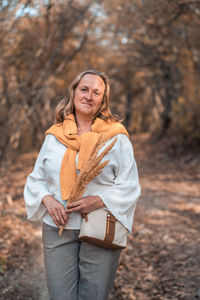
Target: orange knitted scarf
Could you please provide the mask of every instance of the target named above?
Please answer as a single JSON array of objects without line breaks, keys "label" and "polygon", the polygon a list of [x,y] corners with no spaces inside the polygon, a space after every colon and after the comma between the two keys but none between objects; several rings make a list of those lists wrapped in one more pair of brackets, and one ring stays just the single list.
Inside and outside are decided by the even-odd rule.
[{"label": "orange knitted scarf", "polygon": [[104,136],[106,141],[111,138],[118,134],[124,134],[129,136],[127,131],[123,125],[119,122],[115,121],[105,121],[97,117],[92,125],[92,131],[84,133],[80,136],[77,135],[77,127],[74,114],[69,114],[63,123],[53,125],[47,130],[45,134],[51,134],[55,136],[59,141],[67,147],[67,149],[62,160],[60,172],[60,176],[61,194],[63,200],[67,200],[70,195],[71,189],[77,178],[76,165],[76,156],[79,151],[78,163],[77,167],[79,171],[84,163],[88,159],[93,148],[100,134]]}]

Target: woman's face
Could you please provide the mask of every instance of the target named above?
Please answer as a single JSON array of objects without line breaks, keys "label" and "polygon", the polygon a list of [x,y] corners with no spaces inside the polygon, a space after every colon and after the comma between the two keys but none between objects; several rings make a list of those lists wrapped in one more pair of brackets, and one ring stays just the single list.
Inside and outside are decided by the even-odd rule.
[{"label": "woman's face", "polygon": [[75,111],[76,115],[80,115],[90,119],[91,118],[92,119],[100,108],[103,98],[105,90],[105,85],[103,79],[97,75],[89,74],[87,74],[83,76],[75,90],[74,101]]}]

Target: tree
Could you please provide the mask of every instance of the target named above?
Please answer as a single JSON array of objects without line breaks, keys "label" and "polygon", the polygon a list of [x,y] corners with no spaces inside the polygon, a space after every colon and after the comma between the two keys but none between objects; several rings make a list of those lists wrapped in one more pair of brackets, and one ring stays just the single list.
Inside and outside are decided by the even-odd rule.
[{"label": "tree", "polygon": [[[52,102],[52,98],[56,97],[56,91],[64,90],[65,85],[72,73],[70,70],[66,71],[70,63],[81,50],[87,39],[89,29],[94,19],[91,9],[93,1],[86,2],[69,0],[64,2],[60,1],[54,1],[42,2],[38,5],[37,1],[28,2],[24,5],[22,0],[19,5],[14,2],[10,2],[6,5],[1,5],[1,18],[2,28],[0,37],[1,41],[1,52],[0,63],[2,72],[0,76],[1,88],[1,120],[0,124],[3,134],[1,142],[1,150],[0,155],[1,159],[9,155],[9,150],[17,148],[25,126],[32,136],[32,140],[38,141],[38,135],[41,135],[41,128],[44,130],[52,120],[52,113],[51,108],[56,106]],[[33,16],[31,12],[34,7],[35,11]],[[19,12],[17,17],[16,15],[17,10]]]},{"label": "tree", "polygon": [[[130,115],[131,102],[143,115],[142,130],[149,128],[161,137],[165,135],[174,124],[174,114],[173,109],[183,91],[182,87],[186,77],[192,85],[185,87],[184,95],[188,94],[190,101],[194,103],[194,94],[199,97],[199,89],[196,81],[189,79],[189,73],[180,66],[185,64],[182,59],[184,50],[189,54],[190,62],[193,66],[193,74],[192,78],[199,78],[199,59],[200,55],[199,34],[199,1],[166,1],[161,0],[157,1],[153,0],[141,1],[118,1],[108,1],[104,3],[105,12],[108,16],[106,26],[112,33],[109,46],[113,48],[113,52],[117,48],[121,55],[121,61],[120,72],[121,78],[124,77],[124,81],[120,79],[124,87],[127,94],[128,120],[134,120],[134,116],[138,117],[137,112],[133,112],[132,117],[128,116]],[[149,101],[144,103],[141,99],[148,93]],[[141,96],[133,91],[134,86],[142,87],[138,89]],[[141,107],[145,104],[147,113]],[[193,90],[192,95],[189,91],[193,85]],[[127,84],[123,84],[125,80]]]}]

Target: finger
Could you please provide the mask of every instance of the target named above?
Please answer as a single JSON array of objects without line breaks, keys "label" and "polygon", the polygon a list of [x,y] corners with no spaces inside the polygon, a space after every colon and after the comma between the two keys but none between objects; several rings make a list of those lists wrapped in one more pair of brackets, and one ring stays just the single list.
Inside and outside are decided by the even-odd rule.
[{"label": "finger", "polygon": [[63,222],[63,220],[65,224],[66,224],[69,218],[69,216],[67,216],[64,206],[61,206],[60,211],[59,209],[61,221]]},{"label": "finger", "polygon": [[67,208],[73,208],[79,206],[83,203],[83,200],[80,200],[67,204]]},{"label": "finger", "polygon": [[53,220],[57,227],[59,227],[61,225],[59,221],[59,218],[58,218],[54,216],[52,216]]},{"label": "finger", "polygon": [[61,224],[60,220],[59,211],[55,209],[54,209],[51,215],[55,224],[58,226],[62,225]]},{"label": "finger", "polygon": [[61,213],[65,223],[68,221],[69,217],[66,213],[64,208],[63,210],[62,208]]},{"label": "finger", "polygon": [[66,217],[65,219],[62,213],[62,210],[60,210],[59,212],[58,210],[59,219],[61,224],[64,225],[65,225],[66,221]]},{"label": "finger", "polygon": [[76,212],[81,213],[81,208],[79,205],[78,207],[70,208],[66,208],[65,212],[68,214],[73,213],[71,212]]}]

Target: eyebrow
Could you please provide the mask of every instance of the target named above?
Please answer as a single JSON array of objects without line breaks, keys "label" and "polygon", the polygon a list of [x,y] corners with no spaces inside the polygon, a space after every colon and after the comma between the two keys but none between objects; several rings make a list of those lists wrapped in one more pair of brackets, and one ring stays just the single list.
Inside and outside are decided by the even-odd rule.
[{"label": "eyebrow", "polygon": [[[81,85],[83,86],[80,86],[80,88],[89,88],[89,87],[85,85]],[[96,88],[98,89],[93,89],[96,91],[100,91],[100,89]]]}]

